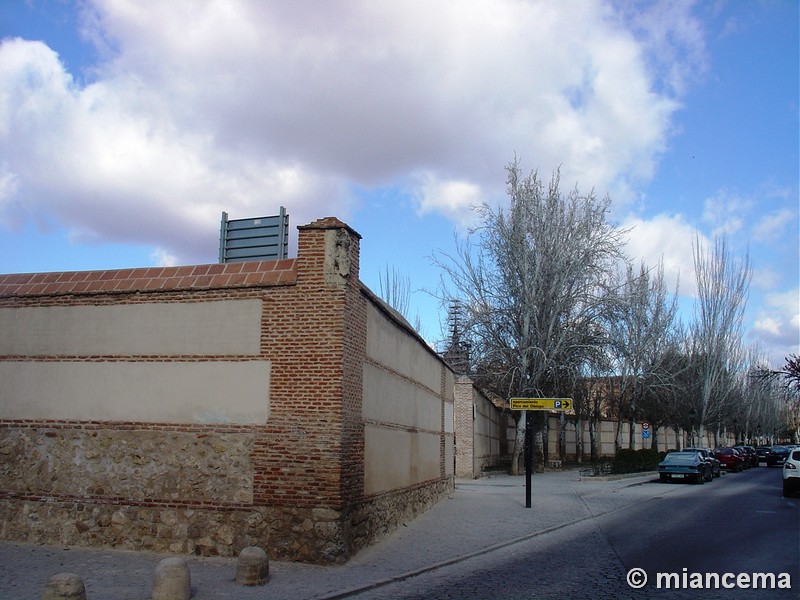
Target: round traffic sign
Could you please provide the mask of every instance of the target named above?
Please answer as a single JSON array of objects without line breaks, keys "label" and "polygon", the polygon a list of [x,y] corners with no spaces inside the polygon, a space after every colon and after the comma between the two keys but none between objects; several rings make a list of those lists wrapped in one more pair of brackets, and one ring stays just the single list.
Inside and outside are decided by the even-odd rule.
[{"label": "round traffic sign", "polygon": [[650,426],[649,422],[643,422],[641,426],[643,430],[649,430]]}]

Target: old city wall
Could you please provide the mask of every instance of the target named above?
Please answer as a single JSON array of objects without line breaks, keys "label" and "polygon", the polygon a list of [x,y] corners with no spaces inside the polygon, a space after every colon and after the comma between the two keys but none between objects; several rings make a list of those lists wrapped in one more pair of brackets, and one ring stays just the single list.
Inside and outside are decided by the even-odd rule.
[{"label": "old city wall", "polygon": [[[210,555],[233,555],[247,545],[262,545],[274,558],[339,563],[387,529],[378,522],[399,508],[386,498],[414,495],[434,500],[451,481],[446,470],[417,479],[396,479],[377,490],[364,469],[380,460],[383,445],[371,436],[367,445],[362,402],[365,386],[369,307],[375,303],[358,279],[359,235],[331,217],[300,228],[297,259],[217,265],[0,276],[0,537],[6,539],[77,545],[98,545]],[[443,462],[445,432],[438,447],[419,443],[422,463]],[[445,393],[431,399],[445,415]],[[430,360],[430,353],[418,339],[416,350]]]},{"label": "old city wall", "polygon": [[[573,415],[566,416],[550,413],[548,420],[548,460],[562,460],[559,451],[559,436],[562,429],[564,434],[565,460],[577,461],[577,423]],[[658,451],[666,451],[686,447],[692,444],[690,432],[680,429],[676,432],[674,428],[659,427],[654,431],[651,426],[645,430],[641,421],[634,424],[634,449],[651,448],[655,436]],[[629,449],[630,445],[630,424],[626,422],[619,423],[611,420],[602,420],[597,423],[596,436],[599,457],[604,460],[611,460],[616,455],[616,442],[619,432],[619,448]],[[735,438],[731,433],[715,440],[713,433],[707,432],[702,440],[695,439],[693,443],[700,447],[721,447],[735,445]],[[591,440],[588,420],[583,420],[580,425],[582,434],[583,462],[591,460]],[[650,432],[643,435],[644,430]]]},{"label": "old city wall", "polygon": [[454,460],[453,451],[454,424],[453,419],[453,373],[402,318],[365,290],[367,305],[367,325],[366,356],[363,365],[363,416],[365,453],[364,478],[364,491],[371,504],[367,516],[371,524],[366,530],[371,532],[390,531],[416,514],[428,508],[453,489]]}]

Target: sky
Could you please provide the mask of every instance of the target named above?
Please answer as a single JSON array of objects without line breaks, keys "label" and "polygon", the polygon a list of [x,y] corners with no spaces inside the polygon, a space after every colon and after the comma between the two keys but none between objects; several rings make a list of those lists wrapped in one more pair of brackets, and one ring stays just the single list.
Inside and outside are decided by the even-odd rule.
[{"label": "sky", "polygon": [[217,261],[221,212],[233,219],[275,215],[285,206],[290,219],[290,256],[296,252],[296,227],[326,216],[337,216],[361,234],[361,280],[379,293],[381,274],[391,269],[410,281],[410,316],[430,342],[442,341],[446,313],[435,296],[441,272],[431,259],[451,252],[476,222],[476,204],[505,205],[505,167],[516,157],[524,171],[538,171],[545,181],[560,167],[562,188],[611,197],[610,221],[629,230],[629,256],[652,267],[663,259],[668,282],[678,285],[684,321],[690,320],[694,296],[693,243],[711,247],[716,236],[725,235],[736,258],[749,257],[754,272],[743,324],[746,344],[756,344],[775,367],[800,350],[799,33],[798,0],[659,1],[549,0],[292,0],[0,0],[0,274],[212,263]]}]

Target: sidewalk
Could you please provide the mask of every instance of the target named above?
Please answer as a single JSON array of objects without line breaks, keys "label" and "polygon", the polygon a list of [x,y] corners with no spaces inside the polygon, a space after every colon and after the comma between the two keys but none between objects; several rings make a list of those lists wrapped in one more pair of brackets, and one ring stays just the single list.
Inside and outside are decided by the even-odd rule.
[{"label": "sidewalk", "polygon": [[[403,580],[425,571],[489,551],[629,504],[632,498],[620,493],[626,488],[655,480],[653,474],[616,480],[582,481],[576,470],[535,474],[532,481],[532,509],[525,508],[525,477],[494,474],[477,480],[457,480],[454,493],[423,515],[401,527],[376,544],[362,551],[343,566],[323,566],[270,561],[270,581],[265,586],[243,587],[234,582],[236,558],[185,557],[189,566],[194,600],[264,598],[294,600],[301,598],[334,600],[393,581]],[[167,555],[103,549],[69,548],[0,542],[0,599],[38,600],[50,576],[60,572],[74,572],[84,580],[88,600],[145,600],[150,598],[155,566]]]}]

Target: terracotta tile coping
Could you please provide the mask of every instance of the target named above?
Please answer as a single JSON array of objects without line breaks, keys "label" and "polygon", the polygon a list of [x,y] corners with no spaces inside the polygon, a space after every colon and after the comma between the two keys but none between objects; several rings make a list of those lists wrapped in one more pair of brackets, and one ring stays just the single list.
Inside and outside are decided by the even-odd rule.
[{"label": "terracotta tile coping", "polygon": [[169,267],[152,267],[112,270],[14,274],[0,275],[0,297],[111,293],[130,293],[144,291],[188,290],[230,288],[263,287],[295,284],[297,279],[296,258],[268,261],[260,261]]}]

